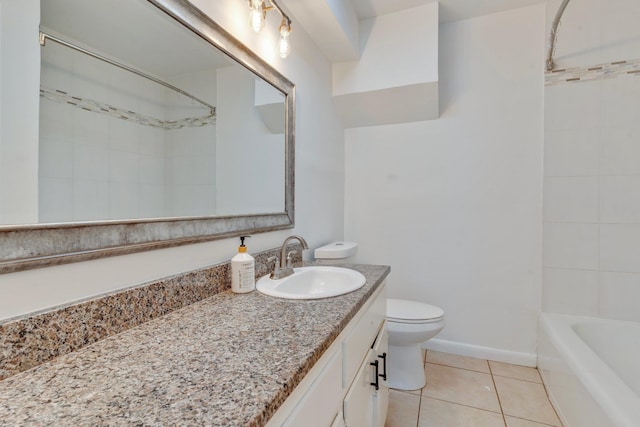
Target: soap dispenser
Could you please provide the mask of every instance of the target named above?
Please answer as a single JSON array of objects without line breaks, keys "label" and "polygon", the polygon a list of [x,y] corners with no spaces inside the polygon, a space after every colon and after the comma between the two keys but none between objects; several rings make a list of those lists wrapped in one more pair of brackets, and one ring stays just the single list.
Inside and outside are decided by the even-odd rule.
[{"label": "soap dispenser", "polygon": [[241,244],[238,249],[238,253],[231,259],[232,279],[232,291],[238,293],[247,293],[255,290],[255,262],[253,257],[247,253],[247,249],[244,243],[244,239],[251,236],[240,236]]}]

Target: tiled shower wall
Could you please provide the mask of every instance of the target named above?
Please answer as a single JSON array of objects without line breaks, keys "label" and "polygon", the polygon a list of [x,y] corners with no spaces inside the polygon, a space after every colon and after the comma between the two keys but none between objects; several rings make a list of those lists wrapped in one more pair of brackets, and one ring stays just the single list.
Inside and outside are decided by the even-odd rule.
[{"label": "tiled shower wall", "polygon": [[[640,321],[640,191],[640,75],[617,67],[617,71],[589,81],[576,81],[576,72],[566,73],[569,82],[551,84],[549,74],[545,90],[544,201],[543,271],[543,311]],[[630,0],[586,0],[581,2],[571,2],[564,15],[558,38],[557,62],[559,69],[581,67],[583,77],[595,66],[625,60],[629,62],[640,59],[640,28],[635,24],[640,18],[640,3]],[[548,23],[557,9],[556,2],[550,2],[547,13]],[[553,79],[557,80],[563,73],[554,73]]]},{"label": "tiled shower wall", "polygon": [[[141,124],[132,113],[164,121],[203,116],[209,111],[201,106],[194,107],[188,99],[152,82],[52,42],[48,42],[42,50],[41,86],[54,91],[63,91],[72,96],[119,108],[128,118],[120,118],[41,98],[40,111],[39,222],[59,222],[209,214],[215,211],[215,185],[216,125],[168,129]],[[215,103],[215,70],[214,74],[197,79],[192,76],[185,77],[207,89],[205,93],[193,90]]]}]

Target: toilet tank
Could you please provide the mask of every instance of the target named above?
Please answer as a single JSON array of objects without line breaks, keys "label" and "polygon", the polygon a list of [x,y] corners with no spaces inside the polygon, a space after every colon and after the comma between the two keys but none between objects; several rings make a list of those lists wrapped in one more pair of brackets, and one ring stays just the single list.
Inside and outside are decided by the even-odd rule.
[{"label": "toilet tank", "polygon": [[354,242],[342,241],[336,241],[315,249],[314,256],[317,262],[321,264],[341,264],[354,262],[355,255],[357,251],[358,244]]}]

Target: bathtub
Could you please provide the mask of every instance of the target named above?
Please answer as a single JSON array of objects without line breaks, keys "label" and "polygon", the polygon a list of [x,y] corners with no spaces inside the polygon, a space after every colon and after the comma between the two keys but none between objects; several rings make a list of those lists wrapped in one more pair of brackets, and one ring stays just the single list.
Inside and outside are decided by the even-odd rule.
[{"label": "bathtub", "polygon": [[551,401],[556,409],[565,427],[640,427],[640,323],[610,320],[578,316],[541,313],[539,321],[538,366]]}]

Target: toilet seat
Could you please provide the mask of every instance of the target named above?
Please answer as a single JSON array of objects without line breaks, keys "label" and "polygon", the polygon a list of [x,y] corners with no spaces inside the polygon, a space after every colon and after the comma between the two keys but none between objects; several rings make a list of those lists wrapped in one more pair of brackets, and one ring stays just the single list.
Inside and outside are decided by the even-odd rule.
[{"label": "toilet seat", "polygon": [[444,311],[438,307],[414,301],[398,299],[387,299],[387,320],[393,322],[415,324],[420,324],[438,322],[442,320],[444,316]]}]

